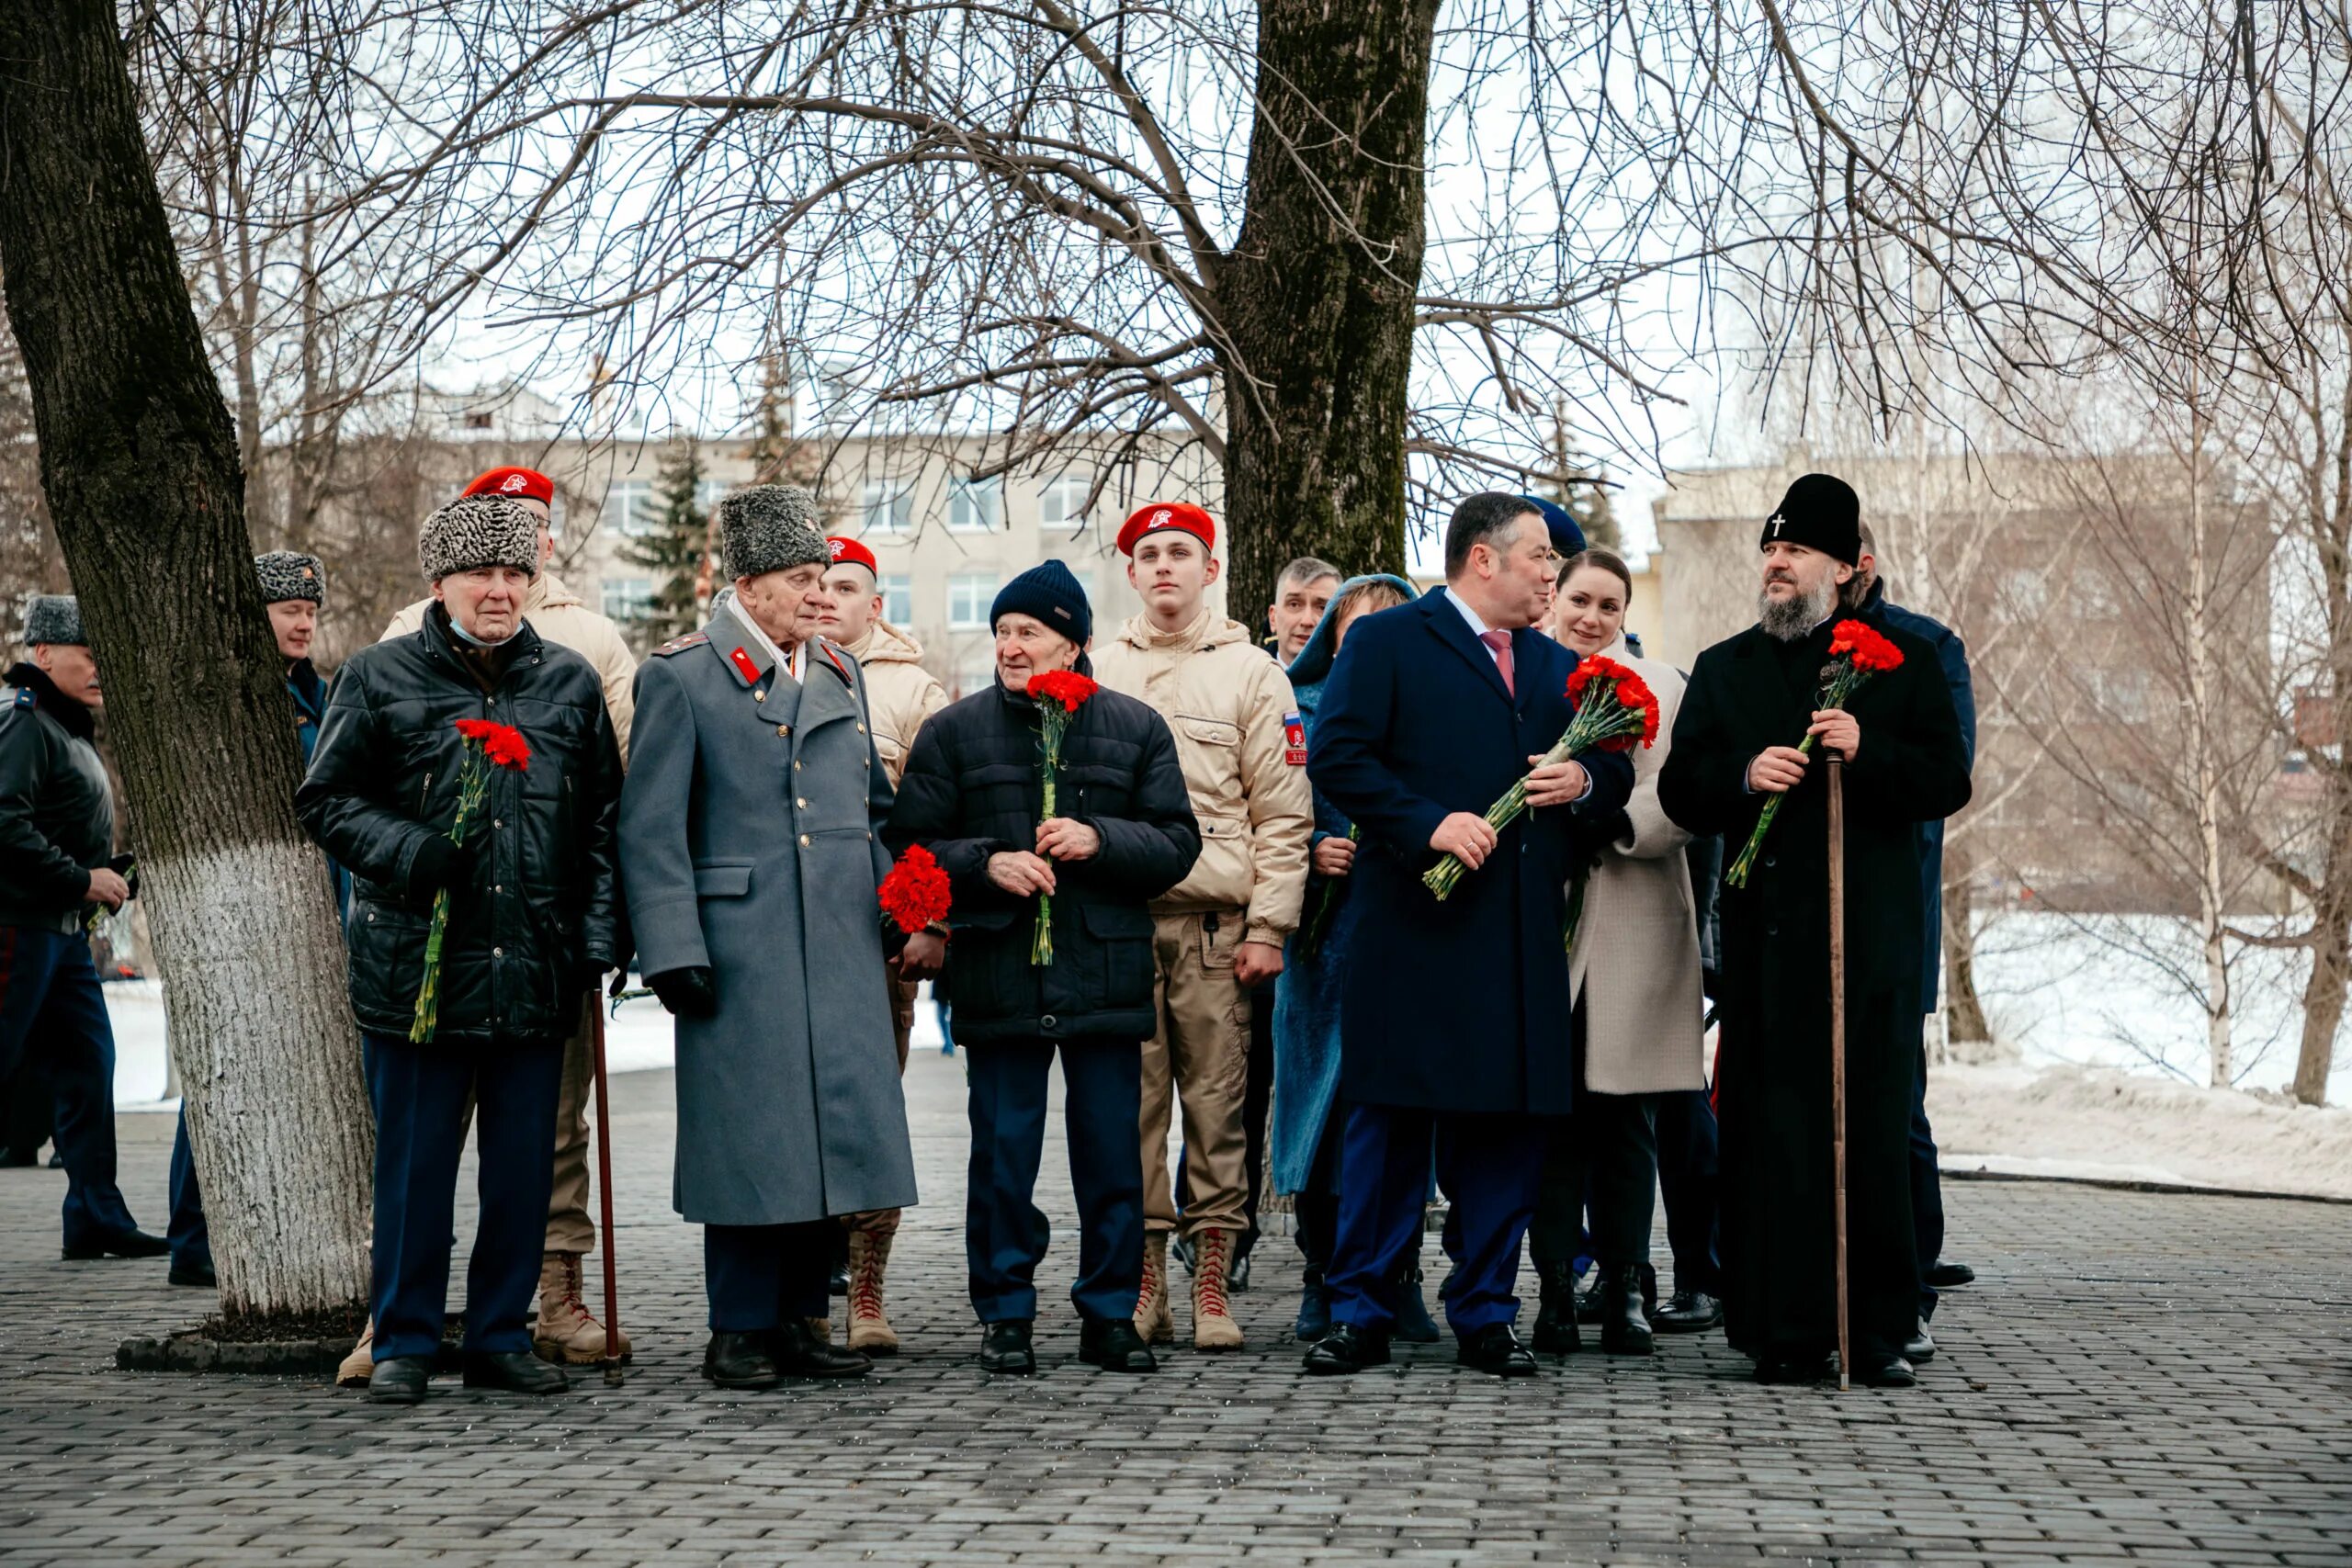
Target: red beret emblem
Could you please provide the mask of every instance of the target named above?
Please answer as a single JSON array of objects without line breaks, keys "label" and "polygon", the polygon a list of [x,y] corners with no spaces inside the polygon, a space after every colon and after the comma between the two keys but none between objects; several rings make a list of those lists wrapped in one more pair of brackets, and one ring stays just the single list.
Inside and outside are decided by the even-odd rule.
[{"label": "red beret emblem", "polygon": [[528,487],[528,479],[521,473],[509,474],[500,487],[501,493],[512,493],[521,491]]}]

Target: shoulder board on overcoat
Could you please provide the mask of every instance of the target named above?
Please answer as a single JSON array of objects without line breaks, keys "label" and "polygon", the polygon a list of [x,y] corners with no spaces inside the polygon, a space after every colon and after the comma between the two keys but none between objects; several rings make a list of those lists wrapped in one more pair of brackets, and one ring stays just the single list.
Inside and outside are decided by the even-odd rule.
[{"label": "shoulder board on overcoat", "polygon": [[707,634],[698,631],[684,635],[661,645],[652,650],[651,657],[669,657],[695,647],[707,643],[709,639]]}]

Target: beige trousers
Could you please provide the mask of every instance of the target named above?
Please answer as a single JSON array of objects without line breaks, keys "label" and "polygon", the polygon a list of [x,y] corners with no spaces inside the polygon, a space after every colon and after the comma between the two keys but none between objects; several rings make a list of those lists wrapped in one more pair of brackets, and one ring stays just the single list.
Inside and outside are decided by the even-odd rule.
[{"label": "beige trousers", "polygon": [[[1143,1051],[1139,1133],[1148,1231],[1247,1230],[1247,1183],[1244,1111],[1248,1072],[1249,997],[1234,976],[1234,953],[1245,932],[1244,910],[1155,916],[1155,1001],[1158,1027]],[[1172,1098],[1181,1107],[1184,1145],[1184,1203],[1181,1225],[1174,1200],[1168,1144]]]},{"label": "beige trousers", "polygon": [[594,1067],[591,1030],[600,996],[593,991],[587,994],[575,1029],[564,1045],[564,1060],[558,1100],[551,1193],[544,1251],[587,1253],[594,1248],[597,1232],[588,1212],[590,1200],[588,1108],[593,1095]]}]

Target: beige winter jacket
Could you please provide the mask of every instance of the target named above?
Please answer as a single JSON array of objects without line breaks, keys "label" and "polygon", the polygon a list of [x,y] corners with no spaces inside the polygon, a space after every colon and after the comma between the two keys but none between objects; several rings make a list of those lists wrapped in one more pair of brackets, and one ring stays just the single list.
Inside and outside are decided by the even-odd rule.
[{"label": "beige winter jacket", "polygon": [[921,663],[922,647],[913,637],[886,621],[877,619],[860,642],[847,649],[864,666],[873,739],[891,785],[895,791],[918,730],[949,701],[940,682]]},{"label": "beige winter jacket", "polygon": [[1245,626],[1206,612],[1178,634],[1161,634],[1139,615],[1091,656],[1095,675],[1105,686],[1146,702],[1161,715],[1173,733],[1202,838],[1202,852],[1189,877],[1150,907],[1158,914],[1245,908],[1244,941],[1280,945],[1298,925],[1308,864],[1313,807],[1302,746],[1289,744],[1286,727],[1296,709],[1290,683],[1275,660],[1255,645]]},{"label": "beige winter jacket", "polygon": [[1659,700],[1661,722],[1655,744],[1634,750],[1634,784],[1625,809],[1632,831],[1612,842],[1589,875],[1571,954],[1571,993],[1586,1007],[1587,1055],[1583,1088],[1612,1095],[1703,1089],[1703,1000],[1694,901],[1684,850],[1691,836],[1667,818],[1658,802],[1658,781],[1686,682],[1669,664],[1631,656],[1621,637],[1602,654],[1636,671]]},{"label": "beige winter jacket", "polygon": [[[625,769],[628,759],[636,661],[616,624],[590,608],[550,573],[543,570],[533,581],[525,602],[525,617],[540,636],[582,655],[597,671]],[[382,641],[418,631],[433,601],[430,597],[405,607],[395,615],[379,640]]]}]

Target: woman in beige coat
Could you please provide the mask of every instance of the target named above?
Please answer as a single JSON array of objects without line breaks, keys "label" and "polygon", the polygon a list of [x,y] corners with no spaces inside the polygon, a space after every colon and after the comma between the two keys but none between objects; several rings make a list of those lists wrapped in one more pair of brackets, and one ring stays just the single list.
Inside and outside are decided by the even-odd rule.
[{"label": "woman in beige coat", "polygon": [[1634,669],[1656,694],[1662,711],[1656,743],[1634,751],[1634,787],[1622,818],[1596,825],[1571,955],[1572,1026],[1578,1067],[1576,1109],[1554,1138],[1529,1244],[1543,1283],[1534,1348],[1557,1352],[1577,1348],[1573,1269],[1584,1210],[1591,1209],[1592,1249],[1600,1269],[1602,1348],[1615,1354],[1648,1354],[1653,1342],[1645,1310],[1645,1285],[1657,1177],[1657,1097],[1703,1087],[1702,974],[1695,905],[1683,850],[1690,836],[1665,817],[1657,789],[1685,682],[1672,667],[1629,653],[1623,626],[1632,580],[1623,560],[1605,550],[1589,549],[1569,558],[1561,570],[1554,608],[1554,635],[1582,657],[1602,656]]}]

